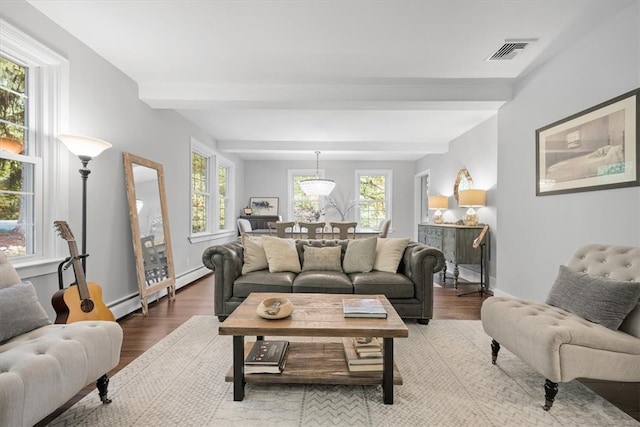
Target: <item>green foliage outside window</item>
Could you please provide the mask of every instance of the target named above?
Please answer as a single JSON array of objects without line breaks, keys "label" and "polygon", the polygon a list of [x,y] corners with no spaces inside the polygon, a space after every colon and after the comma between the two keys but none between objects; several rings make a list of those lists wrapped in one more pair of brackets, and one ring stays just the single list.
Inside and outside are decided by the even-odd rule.
[{"label": "green foliage outside window", "polygon": [[[5,158],[0,158],[0,245],[9,256],[25,255],[27,251],[27,235],[29,231],[33,232],[34,225],[27,222],[28,211],[33,205],[33,190],[29,184],[34,171],[32,163]],[[25,93],[27,80],[27,68],[0,56],[0,149],[20,155],[26,155],[26,114],[27,98]]]},{"label": "green foliage outside window", "polygon": [[198,233],[206,231],[206,224],[208,201],[208,182],[207,177],[208,161],[207,157],[201,155],[193,151],[192,156],[192,225],[191,223],[192,233]]},{"label": "green foliage outside window", "polygon": [[382,220],[386,218],[386,175],[361,175],[359,182],[359,204],[360,216],[358,220],[359,227],[367,229],[376,229]]}]

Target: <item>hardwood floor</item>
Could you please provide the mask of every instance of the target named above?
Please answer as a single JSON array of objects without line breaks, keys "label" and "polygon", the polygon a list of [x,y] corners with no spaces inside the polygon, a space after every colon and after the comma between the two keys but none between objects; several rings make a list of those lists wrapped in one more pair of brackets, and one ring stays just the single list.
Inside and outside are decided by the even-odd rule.
[{"label": "hardwood floor", "polygon": [[[138,311],[118,320],[125,331],[120,363],[111,373],[112,376],[192,316],[200,314],[213,315],[213,275],[208,275],[189,285],[178,290],[176,301],[170,304],[165,298],[151,304],[148,316],[143,316]],[[456,290],[448,280],[445,287],[434,287],[434,319],[480,320],[480,308],[482,301],[490,295],[481,296],[477,294],[458,297],[459,293],[474,291],[478,286],[461,284]],[[591,380],[581,380],[581,382],[640,422],[640,383],[621,383]],[[44,426],[95,388],[90,384],[62,407],[38,424]],[[490,349],[488,340],[487,345],[487,363],[490,363]],[[544,397],[541,384],[541,398]]]}]

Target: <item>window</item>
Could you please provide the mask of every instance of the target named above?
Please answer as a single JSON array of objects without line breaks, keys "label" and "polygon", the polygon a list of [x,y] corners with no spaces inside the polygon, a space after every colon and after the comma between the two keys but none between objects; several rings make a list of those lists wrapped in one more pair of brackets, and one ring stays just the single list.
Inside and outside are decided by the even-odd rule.
[{"label": "window", "polygon": [[[4,40],[0,48],[0,248],[18,268],[28,265],[38,266],[59,255],[63,246],[60,239],[56,239],[52,226],[54,219],[67,218],[68,180],[68,154],[60,155],[60,144],[54,137],[59,131],[67,113],[68,64],[66,60],[4,21],[0,21],[0,39]],[[51,270],[37,270],[26,272],[22,270],[22,276],[45,274]]]},{"label": "window", "polygon": [[390,217],[391,207],[391,182],[392,172],[387,170],[382,171],[356,171],[356,183],[359,196],[357,216],[358,227],[362,229],[377,229],[381,221]]},{"label": "window", "polygon": [[228,211],[229,201],[229,182],[228,180],[230,167],[225,165],[218,165],[218,193],[219,207],[218,211],[219,217],[219,229],[225,229],[229,228],[228,219],[230,216]]},{"label": "window", "polygon": [[[324,216],[321,207],[323,197],[319,196],[310,196],[305,194],[300,186],[300,182],[307,179],[312,179],[317,177],[316,170],[288,170],[289,196],[290,203],[289,210],[289,220],[299,222],[314,222],[318,221]],[[319,171],[321,179],[324,175],[323,171]]]},{"label": "window", "polygon": [[192,138],[191,149],[191,234],[190,239],[192,243],[197,241],[204,240],[212,234],[224,231],[232,231],[236,229],[232,220],[234,208],[231,198],[234,166],[232,162],[217,154],[207,146]]},{"label": "window", "polygon": [[209,182],[210,182],[209,175],[210,166],[209,157],[203,155],[195,151],[192,151],[192,181],[191,204],[191,233],[194,234],[206,232],[208,219],[210,215],[211,205],[211,198]]}]

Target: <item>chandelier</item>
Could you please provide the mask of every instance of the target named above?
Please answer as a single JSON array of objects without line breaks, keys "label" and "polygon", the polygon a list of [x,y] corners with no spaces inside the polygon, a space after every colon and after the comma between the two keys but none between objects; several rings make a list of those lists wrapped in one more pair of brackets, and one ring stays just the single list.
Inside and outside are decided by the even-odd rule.
[{"label": "chandelier", "polygon": [[316,178],[312,179],[302,180],[300,183],[301,188],[306,195],[321,196],[326,196],[331,193],[335,186],[335,181],[327,179],[323,179],[319,177],[319,159],[320,151],[316,151]]}]

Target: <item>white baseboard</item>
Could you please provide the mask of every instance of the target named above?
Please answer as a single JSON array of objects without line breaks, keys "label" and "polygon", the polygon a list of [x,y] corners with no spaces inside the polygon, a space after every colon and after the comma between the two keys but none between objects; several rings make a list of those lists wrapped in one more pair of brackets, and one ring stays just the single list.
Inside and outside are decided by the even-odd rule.
[{"label": "white baseboard", "polygon": [[[134,293],[114,303],[109,307],[117,320],[140,309],[141,307],[141,301],[138,293]],[[203,266],[184,273],[176,277],[176,289],[183,287],[210,273],[210,270]],[[155,296],[151,296],[147,299],[149,303],[153,302],[167,295],[166,289],[162,289]]]},{"label": "white baseboard", "polygon": [[516,298],[510,294],[499,289],[492,289],[494,296],[499,297],[503,297]]}]

